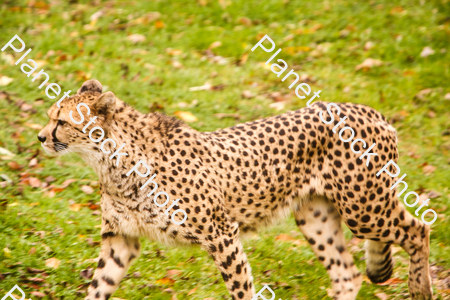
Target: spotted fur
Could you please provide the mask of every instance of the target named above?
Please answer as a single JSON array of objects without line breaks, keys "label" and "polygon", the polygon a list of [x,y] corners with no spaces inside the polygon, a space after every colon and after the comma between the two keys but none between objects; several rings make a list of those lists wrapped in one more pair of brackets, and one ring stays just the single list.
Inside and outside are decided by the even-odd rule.
[{"label": "spotted fur", "polygon": [[[326,126],[319,118],[319,111],[326,111],[326,103],[318,102],[306,108],[208,133],[199,132],[179,121],[160,114],[142,114],[118,99],[109,102],[100,97],[102,88],[98,81],[90,80],[80,88],[79,93],[61,102],[61,109],[54,105],[49,110],[50,123],[38,134],[46,151],[63,154],[70,151],[78,153],[99,174],[102,214],[102,245],[98,265],[86,299],[107,299],[114,293],[132,261],[140,254],[139,237],[144,236],[170,245],[183,244],[198,244],[209,253],[221,273],[232,299],[250,300],[256,293],[249,264],[240,240],[242,234],[270,224],[293,211],[297,225],[332,278],[334,299],[355,299],[361,284],[362,279],[346,246],[340,222],[345,222],[357,238],[366,239],[367,275],[374,282],[383,282],[391,276],[393,268],[390,244],[401,245],[410,256],[409,288],[412,299],[431,299],[432,294],[428,263],[429,249],[429,228],[406,211],[390,189],[393,181],[385,172],[378,179],[375,175],[390,159],[398,161],[395,131],[380,113],[366,106],[347,103],[337,104],[342,114],[348,116],[347,125],[355,130],[357,138],[362,138],[369,144],[376,142],[378,155],[372,158],[368,166],[350,150],[350,143],[343,143],[331,129],[338,122]],[[122,157],[119,166],[99,149],[99,143],[94,143],[81,130],[88,122],[78,125],[69,120],[69,113],[80,101],[88,104],[92,111],[91,116],[99,116],[96,125],[105,129],[106,137],[114,139],[118,144],[127,143],[123,151],[128,153],[128,157]],[[157,175],[158,191],[166,191],[172,199],[182,199],[168,214],[179,208],[187,212],[189,218],[181,225],[176,225],[146,195],[151,188],[139,190],[148,178],[142,178],[133,173],[128,178],[125,174],[141,159],[147,163]],[[113,150],[111,144],[107,144],[106,150]],[[354,150],[362,150],[357,142]]]}]

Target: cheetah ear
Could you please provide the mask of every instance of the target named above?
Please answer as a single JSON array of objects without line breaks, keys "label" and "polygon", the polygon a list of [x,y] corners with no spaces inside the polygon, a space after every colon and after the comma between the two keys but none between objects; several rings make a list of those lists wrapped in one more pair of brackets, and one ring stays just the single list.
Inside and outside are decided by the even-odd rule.
[{"label": "cheetah ear", "polygon": [[86,80],[88,81],[84,82],[80,89],[77,92],[77,94],[80,94],[86,92],[95,92],[102,93],[102,85],[99,81],[95,79],[90,79],[92,80]]},{"label": "cheetah ear", "polygon": [[105,117],[112,115],[115,111],[116,99],[116,97],[113,92],[109,91],[100,96],[95,100],[93,104],[93,108],[96,110],[99,115],[103,115]]}]

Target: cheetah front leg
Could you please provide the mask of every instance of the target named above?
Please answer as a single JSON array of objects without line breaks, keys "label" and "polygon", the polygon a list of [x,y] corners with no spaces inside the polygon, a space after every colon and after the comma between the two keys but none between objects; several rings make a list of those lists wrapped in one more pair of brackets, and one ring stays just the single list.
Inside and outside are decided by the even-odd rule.
[{"label": "cheetah front leg", "polygon": [[341,218],[338,212],[327,198],[320,196],[312,196],[310,202],[305,203],[294,210],[294,217],[299,228],[310,244],[321,263],[325,266],[332,281],[333,292],[335,300],[355,300],[362,283],[362,277],[355,265],[352,256],[346,249],[346,243],[341,226]]},{"label": "cheetah front leg", "polygon": [[251,268],[243,249],[243,247],[239,238],[239,230],[237,224],[232,224],[228,232],[223,232],[219,237],[215,238],[212,242],[208,241],[203,247],[213,258],[216,266],[219,270],[225,282],[227,288],[233,300],[251,300],[255,294],[255,290],[253,284],[253,278],[251,274]]},{"label": "cheetah front leg", "polygon": [[139,256],[140,246],[139,239],[134,237],[129,237],[121,235],[117,235],[112,232],[107,232],[102,234],[102,245],[97,269],[94,274],[93,279],[88,290],[88,294],[85,300],[99,300],[108,299],[114,293],[123,277],[124,277],[133,259]]}]

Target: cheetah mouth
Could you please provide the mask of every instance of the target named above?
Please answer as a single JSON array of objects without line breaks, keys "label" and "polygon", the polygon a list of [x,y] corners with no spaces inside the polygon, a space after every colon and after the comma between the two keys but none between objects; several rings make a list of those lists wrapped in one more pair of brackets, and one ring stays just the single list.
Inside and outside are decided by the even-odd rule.
[{"label": "cheetah mouth", "polygon": [[54,151],[58,153],[59,152],[61,152],[67,149],[68,149],[68,144],[60,142],[54,142],[53,147]]},{"label": "cheetah mouth", "polygon": [[53,145],[45,145],[45,143],[41,143],[41,145],[43,148],[48,154],[55,155],[62,154],[60,153],[69,148],[68,144],[60,142],[54,142]]}]

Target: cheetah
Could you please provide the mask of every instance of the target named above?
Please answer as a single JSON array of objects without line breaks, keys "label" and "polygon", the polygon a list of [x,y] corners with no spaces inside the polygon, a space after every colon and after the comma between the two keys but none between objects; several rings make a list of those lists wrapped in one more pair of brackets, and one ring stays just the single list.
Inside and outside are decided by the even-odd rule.
[{"label": "cheetah", "polygon": [[[326,113],[327,102],[317,102],[305,108],[211,132],[198,132],[179,120],[157,113],[142,114],[116,97],[112,92],[103,93],[102,84],[94,79],[84,83],[75,95],[61,101],[59,108],[55,103],[48,111],[49,122],[37,136],[45,150],[56,155],[72,152],[78,153],[98,174],[100,184],[102,217],[101,229],[102,241],[98,264],[85,299],[108,299],[115,291],[130,265],[138,256],[141,248],[139,238],[144,237],[170,245],[188,245],[197,244],[210,255],[221,274],[232,299],[250,300],[256,295],[250,266],[240,239],[243,234],[271,224],[292,211],[297,225],[331,278],[334,299],[343,300],[355,299],[361,286],[362,279],[346,246],[341,224],[342,219],[357,238],[366,239],[366,273],[372,282],[379,283],[389,279],[393,271],[391,244],[399,245],[410,255],[409,291],[412,299],[432,299],[431,279],[429,273],[429,226],[412,216],[395,197],[397,191],[388,189],[393,181],[384,171],[378,179],[375,174],[390,159],[398,161],[396,132],[379,112],[360,104],[336,103],[332,113],[338,116],[340,112],[348,116],[346,124],[355,130],[357,138],[362,138],[369,143],[377,142],[380,155],[373,157],[368,165],[351,152],[350,148],[360,150],[360,144],[343,143],[331,129],[319,119],[320,112]],[[161,208],[146,196],[147,190],[141,190],[146,180],[133,172],[128,178],[125,174],[140,160],[145,161],[157,175],[158,191],[167,191],[171,197],[179,199],[176,207],[183,209],[188,217],[182,225],[174,224]],[[127,143],[122,151],[127,153],[118,165],[105,154],[115,150],[112,142],[101,146],[89,139],[82,129],[89,120],[76,124],[69,120],[69,114],[81,102],[89,105],[92,115],[99,116],[95,123],[105,131],[105,137],[115,140],[118,144]]]}]

